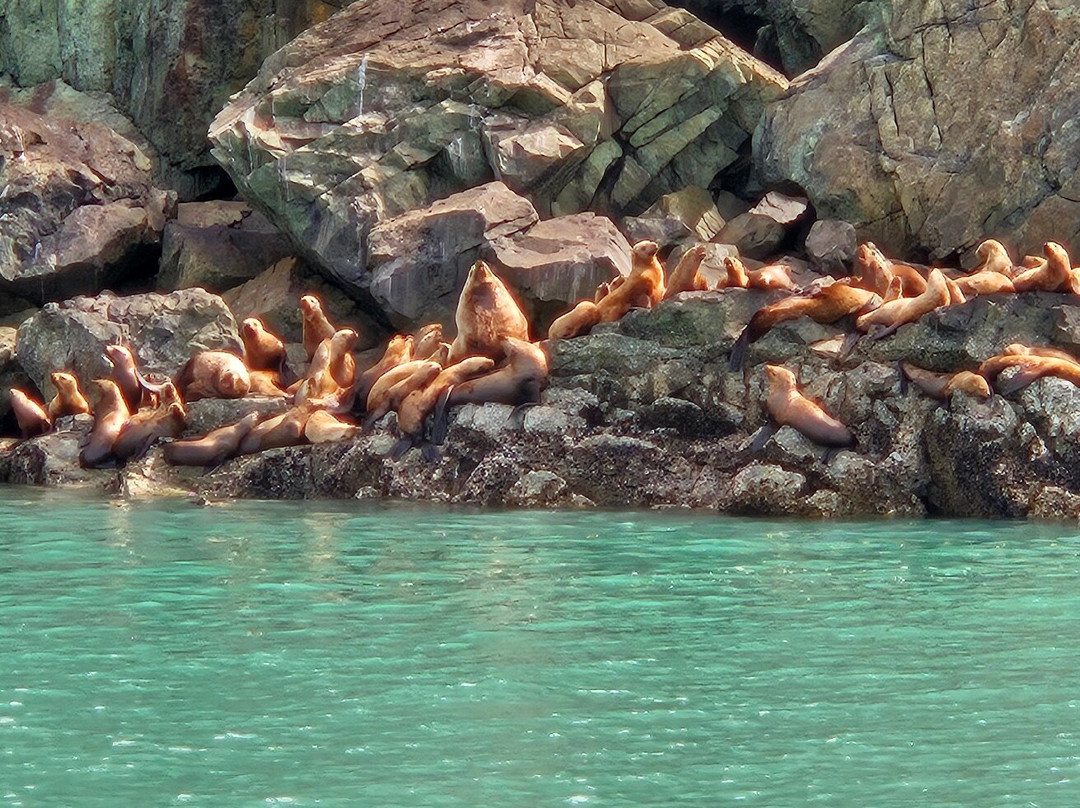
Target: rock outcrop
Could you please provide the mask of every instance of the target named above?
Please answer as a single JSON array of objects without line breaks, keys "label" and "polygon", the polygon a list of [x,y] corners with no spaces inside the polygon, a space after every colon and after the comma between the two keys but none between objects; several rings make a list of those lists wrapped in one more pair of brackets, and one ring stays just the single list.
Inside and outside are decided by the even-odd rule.
[{"label": "rock outcrop", "polygon": [[222,111],[210,128],[215,155],[247,197],[306,250],[305,257],[354,295],[385,299],[379,235],[397,219],[495,179],[527,198],[543,218],[593,209],[618,215],[640,213],[662,196],[693,183],[707,187],[748,150],[751,134],[766,103],[785,89],[784,79],[693,18],[656,0],[637,2],[510,2],[493,5],[475,0],[440,0],[417,7],[390,0],[356,3],[321,25],[315,26],[266,61],[257,78]]},{"label": "rock outcrop", "polygon": [[1037,252],[1044,241],[1055,240],[1080,251],[1080,153],[1077,128],[1071,125],[1080,109],[1080,85],[1074,80],[1080,56],[1070,45],[1080,34],[1080,13],[1052,4],[996,0],[975,4],[958,0],[892,3],[892,13],[866,29],[812,71],[797,78],[784,98],[770,107],[755,137],[755,157],[765,181],[795,183],[806,191],[820,215],[844,219],[855,225],[860,235],[902,255],[924,254],[935,261],[970,249],[987,236],[999,237],[1020,252]]}]

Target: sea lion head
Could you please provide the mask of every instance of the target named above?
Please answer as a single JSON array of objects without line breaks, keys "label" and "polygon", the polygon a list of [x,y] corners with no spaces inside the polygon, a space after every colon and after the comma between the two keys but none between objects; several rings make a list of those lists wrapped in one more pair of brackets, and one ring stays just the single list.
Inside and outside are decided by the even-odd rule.
[{"label": "sea lion head", "polygon": [[647,240],[642,240],[634,244],[631,251],[634,257],[640,260],[650,260],[655,256],[658,250],[658,245],[655,241]]},{"label": "sea lion head", "polygon": [[166,380],[160,384],[157,394],[162,407],[168,407],[174,404],[182,405],[182,400],[174,384],[170,381]]},{"label": "sea lion head", "polygon": [[969,371],[959,371],[951,380],[950,385],[953,391],[959,390],[968,394],[974,396],[984,399],[990,398],[992,394],[988,381],[980,374]]},{"label": "sea lion head", "polygon": [[100,378],[92,380],[92,384],[98,389],[100,401],[104,403],[107,407],[111,407],[123,402],[122,394],[119,387],[115,381],[111,379],[104,379]]},{"label": "sea lion head", "polygon": [[336,330],[332,338],[332,343],[340,352],[351,351],[358,341],[359,335],[355,330],[350,328]]},{"label": "sea lion head", "polygon": [[320,300],[314,295],[309,294],[301,297],[300,300],[300,307],[304,314],[309,315],[313,313],[322,311],[322,306]]},{"label": "sea lion head", "polygon": [[256,337],[266,330],[262,323],[258,318],[250,317],[243,320],[241,327],[245,336]]},{"label": "sea lion head", "polygon": [[1067,252],[1063,246],[1055,242],[1049,241],[1044,244],[1044,254],[1049,261],[1056,261],[1066,267],[1071,268],[1071,262]]},{"label": "sea lion head", "polygon": [[227,397],[232,397],[239,398],[244,396],[249,392],[250,386],[250,379],[231,368],[226,368],[220,374],[218,387],[221,393]]},{"label": "sea lion head", "polygon": [[775,389],[794,388],[796,385],[796,379],[793,372],[782,366],[766,364],[764,368],[769,389]]},{"label": "sea lion head", "polygon": [[76,391],[78,386],[76,378],[71,374],[66,372],[58,371],[50,374],[50,378],[54,386],[60,391],[69,396],[73,395]]},{"label": "sea lion head", "polygon": [[134,365],[134,356],[130,349],[120,344],[110,344],[105,347],[106,358],[112,363],[114,367],[119,368]]}]

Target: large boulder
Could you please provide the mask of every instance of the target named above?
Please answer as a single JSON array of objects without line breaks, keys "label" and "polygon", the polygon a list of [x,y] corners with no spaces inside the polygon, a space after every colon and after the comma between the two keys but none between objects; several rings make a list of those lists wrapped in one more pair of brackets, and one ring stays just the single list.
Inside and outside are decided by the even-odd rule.
[{"label": "large boulder", "polygon": [[47,87],[38,93],[8,91],[0,95],[0,153],[9,156],[0,162],[0,292],[41,303],[80,294],[92,294],[133,276],[153,274],[162,231],[174,207],[175,194],[153,187],[152,162],[137,142],[110,125],[118,116],[99,101],[72,92],[69,88]]},{"label": "large boulder", "polygon": [[1059,240],[1072,250],[1080,252],[1080,130],[1071,124],[1080,112],[1080,85],[1072,79],[1080,65],[1080,54],[1071,45],[1080,35],[1080,10],[1069,5],[992,0],[975,4],[962,0],[915,0],[891,5],[892,13],[873,23],[814,70],[796,79],[787,95],[769,109],[755,137],[755,157],[765,182],[795,183],[806,191],[819,215],[852,221],[862,236],[908,256],[918,250],[934,261],[968,249],[987,236],[1000,236],[1022,252],[1036,252],[1044,240]]},{"label": "large boulder", "polygon": [[297,243],[324,273],[360,297],[376,284],[368,272],[384,222],[495,179],[528,198],[543,218],[602,208],[616,215],[640,213],[662,196],[692,183],[707,187],[748,152],[749,139],[766,103],[784,91],[785,79],[700,22],[680,18],[658,0],[627,2],[522,0],[493,4],[472,0],[436,0],[420,8],[393,0],[374,0],[353,5],[309,30],[267,60],[258,76],[222,110],[210,128],[213,152],[244,194]]},{"label": "large boulder", "polygon": [[149,293],[122,297],[107,292],[95,297],[79,297],[60,303],[50,303],[19,328],[16,350],[19,362],[47,399],[56,393],[48,377],[52,371],[67,370],[75,373],[85,387],[94,378],[107,377],[112,369],[103,352],[106,345],[119,342],[132,349],[143,371],[173,376],[196,351],[217,349],[243,352],[234,317],[221,298],[200,289],[189,289],[166,294]]}]

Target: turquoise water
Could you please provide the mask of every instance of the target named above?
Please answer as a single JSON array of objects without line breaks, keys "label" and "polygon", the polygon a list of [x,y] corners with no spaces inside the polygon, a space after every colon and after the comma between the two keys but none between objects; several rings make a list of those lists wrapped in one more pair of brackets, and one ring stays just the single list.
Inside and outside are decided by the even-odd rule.
[{"label": "turquoise water", "polygon": [[930,522],[821,523],[743,520],[670,513],[484,513],[401,506],[249,502],[202,509],[182,501],[122,505],[9,487],[0,493],[0,805],[51,806],[434,806],[1074,806],[1080,803],[1080,541],[1075,528],[1020,523]]}]

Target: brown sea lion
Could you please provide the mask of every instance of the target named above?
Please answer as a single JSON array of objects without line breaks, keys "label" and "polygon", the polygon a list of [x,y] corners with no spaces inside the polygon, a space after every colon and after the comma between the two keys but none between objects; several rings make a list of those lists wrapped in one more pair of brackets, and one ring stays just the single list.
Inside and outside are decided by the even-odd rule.
[{"label": "brown sea lion", "polygon": [[302,342],[308,357],[309,362],[321,343],[332,336],[336,329],[328,320],[323,311],[321,301],[314,295],[309,294],[300,297],[300,305],[302,321]]},{"label": "brown sea lion", "polygon": [[165,438],[176,438],[181,435],[186,425],[186,412],[180,403],[175,401],[152,409],[144,409],[135,413],[125,422],[113,444],[112,453],[119,461],[142,457],[156,441]]},{"label": "brown sea lion", "polygon": [[1080,362],[1080,358],[1064,350],[1050,346],[1028,346],[1021,343],[1009,343],[1002,351],[1002,355],[1027,355],[1048,357],[1061,359],[1065,361]]},{"label": "brown sea lion", "polygon": [[353,391],[356,380],[356,364],[352,351],[359,338],[357,332],[350,328],[337,330],[330,338],[324,339],[313,356],[305,378],[296,391],[294,400],[297,405],[303,404],[307,401],[333,395],[339,390]]},{"label": "brown sea lion", "polygon": [[945,276],[940,270],[935,268],[931,272],[924,292],[914,297],[907,297],[884,303],[875,310],[857,317],[855,324],[858,330],[867,332],[874,326],[881,326],[883,330],[873,336],[880,338],[889,335],[902,325],[913,322],[932,310],[950,303],[950,291]]},{"label": "brown sea lion", "polygon": [[91,413],[90,404],[79,388],[78,380],[73,374],[65,372],[53,372],[50,376],[51,381],[58,391],[49,404],[48,411],[53,419],[65,416]]},{"label": "brown sea lion", "polygon": [[258,422],[261,416],[256,411],[246,415],[238,422],[212,431],[203,437],[196,439],[174,441],[165,445],[164,454],[167,461],[172,465],[216,467],[235,454],[242,440]]},{"label": "brown sea lion", "polygon": [[356,384],[356,407],[362,412],[371,389],[377,379],[390,369],[411,360],[414,344],[414,336],[398,334],[391,338],[380,360],[374,365],[361,373]]},{"label": "brown sea lion", "polygon": [[[663,300],[666,289],[663,268],[656,257],[658,246],[655,242],[646,240],[637,242],[631,250],[631,269],[628,275],[611,283],[610,291],[596,303],[600,316],[600,322],[615,322],[632,308],[639,305],[654,306]],[[506,335],[521,339],[528,339],[517,335]]]},{"label": "brown sea lion", "polygon": [[1072,266],[1067,251],[1057,242],[1046,242],[1044,246],[1045,264],[1033,269],[1027,269],[1015,275],[1013,282],[1016,292],[1037,291],[1057,292],[1062,291],[1071,291]]},{"label": "brown sea lion", "polygon": [[528,339],[529,323],[521,307],[502,280],[496,276],[487,263],[481,260],[473,263],[459,298],[455,316],[457,335],[452,344],[449,361],[455,362],[469,355],[489,356],[496,359],[502,358],[499,353],[501,340],[507,337]]},{"label": "brown sea lion", "polygon": [[250,384],[247,395],[279,398],[287,396],[286,391],[279,385],[280,377],[278,371],[266,370],[250,370],[249,375]]},{"label": "brown sea lion", "polygon": [[80,454],[80,464],[86,468],[98,468],[115,460],[112,453],[113,445],[131,414],[119,385],[113,379],[96,379],[93,383],[100,393],[94,412],[94,424],[88,439]]},{"label": "brown sea lion", "polygon": [[708,282],[700,272],[700,266],[707,254],[706,245],[698,244],[684,252],[675,268],[671,273],[666,284],[665,299],[682,292],[695,291],[704,291],[708,289]]},{"label": "brown sea lion", "polygon": [[52,418],[42,405],[26,392],[14,387],[10,392],[10,404],[20,430],[21,438],[26,439],[49,432],[53,426]]},{"label": "brown sea lion", "polygon": [[997,271],[983,270],[956,279],[955,283],[968,298],[979,296],[1014,292],[1015,288],[1012,279],[1007,275]]},{"label": "brown sea lion", "polygon": [[548,339],[567,339],[588,334],[596,324],[600,322],[601,312],[593,301],[583,300],[576,304],[574,308],[556,318],[549,326]]},{"label": "brown sea lion", "polygon": [[827,413],[820,405],[803,395],[799,390],[795,375],[789,369],[776,365],[766,365],[766,409],[776,426],[790,425],[815,443],[832,447],[849,447],[855,444],[854,436],[846,426]]},{"label": "brown sea lion", "polygon": [[764,307],[754,314],[733,346],[729,364],[732,371],[742,370],[748,345],[758,339],[779,323],[806,315],[817,322],[825,324],[833,323],[848,315],[879,306],[882,300],[877,293],[843,281],[839,281],[820,288],[811,294],[791,296]]},{"label": "brown sea lion", "polygon": [[305,407],[294,407],[286,412],[263,421],[251,428],[239,443],[236,454],[241,455],[251,454],[269,449],[299,445],[304,442],[304,428],[312,411]]},{"label": "brown sea lion", "polygon": [[448,400],[448,406],[469,403],[500,403],[514,405],[539,402],[542,390],[548,385],[549,361],[546,353],[537,345],[524,340],[509,338],[505,342],[504,349],[510,360],[502,367],[453,387]]},{"label": "brown sea lion", "polygon": [[253,316],[242,321],[241,332],[245,350],[244,361],[250,371],[272,371],[282,373],[286,365],[287,356],[284,342],[266,329],[261,320]]},{"label": "brown sea lion", "polygon": [[106,356],[113,366],[111,377],[119,386],[130,410],[135,411],[142,406],[150,406],[154,403],[152,397],[153,392],[144,384],[144,380],[138,369],[136,360],[132,351],[123,345],[113,344],[105,347]]},{"label": "brown sea lion", "polygon": [[411,359],[430,359],[434,353],[440,349],[443,344],[443,327],[441,323],[430,323],[418,329],[413,338],[413,348]]},{"label": "brown sea lion", "polygon": [[468,357],[453,365],[442,370],[431,383],[420,389],[414,390],[405,397],[398,408],[398,425],[402,434],[416,440],[421,434],[425,420],[434,409],[440,395],[449,388],[492,370],[495,363],[488,357]]},{"label": "brown sea lion", "polygon": [[442,366],[432,360],[412,360],[395,367],[384,373],[373,385],[366,402],[366,416],[363,429],[368,430],[379,420],[392,410],[396,410],[404,399],[412,392],[429,384],[443,371]]},{"label": "brown sea lion", "polygon": [[915,266],[900,262],[891,261],[871,242],[864,242],[858,246],[854,262],[854,275],[862,280],[865,287],[881,294],[885,293],[892,278],[900,277],[904,285],[905,295],[912,297],[922,294],[927,287],[927,277]]},{"label": "brown sea lion", "polygon": [[954,373],[938,373],[920,368],[907,361],[901,361],[900,366],[903,376],[932,398],[945,401],[950,400],[954,392],[960,392],[983,399],[989,398],[992,394],[986,378],[979,374],[969,371],[961,371]]},{"label": "brown sea lion", "polygon": [[309,416],[304,427],[304,437],[310,443],[315,444],[335,442],[353,439],[357,433],[356,425],[345,422],[325,410],[317,410]]},{"label": "brown sea lion", "polygon": [[[979,373],[991,382],[997,391],[1003,395],[1008,395],[1030,384],[1042,376],[1052,376],[1064,379],[1080,387],[1080,363],[1071,359],[1065,359],[1058,356],[1046,356],[1034,354],[1013,354],[991,357],[980,364]],[[1017,371],[1003,381],[999,378],[1001,373],[1009,368]]]},{"label": "brown sea lion", "polygon": [[1015,266],[1006,248],[998,241],[994,239],[986,239],[977,246],[975,254],[979,261],[968,277],[981,272],[990,272],[1003,275],[1011,279],[1015,274]]},{"label": "brown sea lion", "polygon": [[191,402],[206,398],[241,398],[249,392],[251,383],[248,369],[237,355],[226,351],[203,351],[192,357],[179,372],[173,382],[185,401]]},{"label": "brown sea lion", "polygon": [[772,264],[764,266],[756,270],[748,270],[740,258],[729,256],[724,258],[724,264],[727,271],[727,280],[725,288],[753,288],[767,290],[778,289],[793,290],[797,288],[790,275],[790,268],[780,264]]}]

